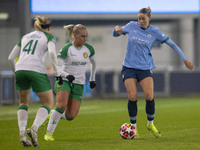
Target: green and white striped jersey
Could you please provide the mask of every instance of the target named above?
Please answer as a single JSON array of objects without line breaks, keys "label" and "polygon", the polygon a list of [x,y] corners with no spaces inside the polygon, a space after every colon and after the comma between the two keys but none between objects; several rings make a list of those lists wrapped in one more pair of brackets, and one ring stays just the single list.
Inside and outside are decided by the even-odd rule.
[{"label": "green and white striped jersey", "polygon": [[[85,84],[85,75],[87,67],[87,63],[90,61],[90,57],[92,57],[95,53],[94,48],[90,45],[86,43],[80,48],[76,48],[72,41],[63,47],[58,54],[58,58],[60,58],[64,61],[63,70],[65,72],[68,74],[73,75],[75,78],[76,79],[72,82],[74,83],[81,84]],[[65,78],[64,79],[65,81]]]}]

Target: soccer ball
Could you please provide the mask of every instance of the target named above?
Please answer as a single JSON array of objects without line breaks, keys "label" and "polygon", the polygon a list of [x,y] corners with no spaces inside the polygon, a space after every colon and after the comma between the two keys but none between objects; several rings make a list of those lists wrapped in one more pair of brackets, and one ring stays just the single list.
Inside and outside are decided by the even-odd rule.
[{"label": "soccer ball", "polygon": [[123,139],[133,139],[136,135],[136,128],[132,125],[134,124],[128,123],[124,123],[120,128],[120,134]]}]

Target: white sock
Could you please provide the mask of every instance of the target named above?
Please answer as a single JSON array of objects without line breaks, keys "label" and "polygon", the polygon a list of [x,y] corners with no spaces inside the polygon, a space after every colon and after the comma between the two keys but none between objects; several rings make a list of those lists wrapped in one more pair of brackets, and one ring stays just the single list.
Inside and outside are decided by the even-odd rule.
[{"label": "white sock", "polygon": [[132,124],[136,129],[136,123],[135,123],[133,124]]},{"label": "white sock", "polygon": [[62,115],[63,114],[57,111],[55,109],[51,114],[47,129],[47,133],[45,134],[51,134],[52,135],[60,119]]},{"label": "white sock", "polygon": [[152,121],[148,121],[148,124],[153,124],[153,119]]},{"label": "white sock", "polygon": [[65,115],[65,112],[64,112],[61,117],[60,119],[68,120],[67,119]]},{"label": "white sock", "polygon": [[42,107],[40,108],[39,109],[37,113],[33,124],[31,128],[36,132],[38,131],[39,127],[43,124],[46,119],[48,115],[48,110],[46,108]]},{"label": "white sock", "polygon": [[28,111],[23,109],[19,109],[17,112],[18,124],[20,135],[25,135],[26,126],[27,126],[28,115]]}]

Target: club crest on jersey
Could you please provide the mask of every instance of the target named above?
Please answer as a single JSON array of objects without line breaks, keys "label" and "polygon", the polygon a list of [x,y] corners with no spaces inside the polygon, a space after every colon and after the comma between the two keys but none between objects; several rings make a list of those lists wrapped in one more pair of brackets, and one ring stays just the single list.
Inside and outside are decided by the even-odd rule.
[{"label": "club crest on jersey", "polygon": [[85,52],[84,51],[83,56],[84,58],[88,58],[88,54]]},{"label": "club crest on jersey", "polygon": [[59,85],[57,82],[57,88],[59,88],[63,85]]},{"label": "club crest on jersey", "polygon": [[148,34],[147,37],[151,38],[153,36],[150,34]]}]

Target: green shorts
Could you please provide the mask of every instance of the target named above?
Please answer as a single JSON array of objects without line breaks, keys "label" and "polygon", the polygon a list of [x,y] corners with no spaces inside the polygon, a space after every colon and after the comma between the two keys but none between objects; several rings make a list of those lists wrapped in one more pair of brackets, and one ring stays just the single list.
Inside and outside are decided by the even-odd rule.
[{"label": "green shorts", "polygon": [[16,90],[26,90],[31,88],[32,86],[33,91],[37,93],[42,92],[49,91],[51,89],[51,85],[47,75],[46,74],[42,74],[37,72],[31,71],[19,70],[21,71],[17,71],[15,72],[16,84]]},{"label": "green shorts", "polygon": [[70,83],[64,80],[63,79],[63,83],[62,85],[58,85],[58,81],[55,82],[55,84],[54,89],[55,93],[59,91],[68,91],[70,94],[70,98],[73,99],[77,100],[81,102],[82,100],[83,90],[84,86],[80,84],[76,84],[74,83],[70,84]]}]

